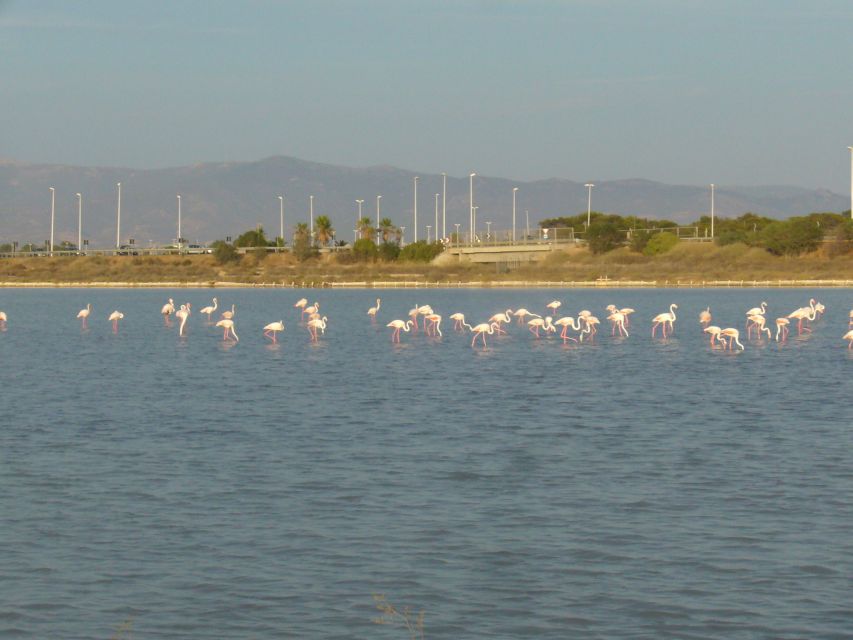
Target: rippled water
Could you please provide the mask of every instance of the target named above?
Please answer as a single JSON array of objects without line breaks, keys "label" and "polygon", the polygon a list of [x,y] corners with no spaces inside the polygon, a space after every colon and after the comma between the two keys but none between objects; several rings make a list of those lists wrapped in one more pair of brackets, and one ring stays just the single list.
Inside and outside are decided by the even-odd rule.
[{"label": "rippled water", "polygon": [[[126,622],[135,638],[407,638],[402,627],[374,625],[373,593],[424,612],[426,638],[853,638],[853,434],[850,408],[852,359],[842,339],[853,298],[846,290],[668,290],[310,291],[330,320],[326,334],[313,346],[292,305],[303,292],[288,290],[0,290],[0,307],[10,315],[0,346],[0,638],[109,638]],[[472,323],[508,307],[539,310],[554,297],[573,313],[587,307],[603,318],[606,303],[637,308],[630,339],[600,334],[596,344],[565,347],[555,338],[537,340],[517,326],[482,350],[449,329],[448,314],[462,310]],[[813,294],[829,309],[810,335],[781,344],[754,341],[736,355],[709,349],[695,318],[707,304],[721,326],[742,326],[744,310],[767,299],[770,319],[806,304]],[[214,293],[226,307],[236,302],[238,345],[223,345],[221,333],[194,313],[186,339],[164,326],[158,312],[168,296],[203,307]],[[429,303],[445,317],[443,339],[406,334],[395,347],[384,324],[417,304]],[[675,337],[651,340],[649,318],[679,303]],[[280,318],[288,325],[278,346],[259,336],[262,325]],[[89,301],[94,307],[89,330],[82,332],[74,315]],[[382,296],[381,323],[372,326],[364,313]],[[105,317],[115,308],[126,314],[115,336]]]}]

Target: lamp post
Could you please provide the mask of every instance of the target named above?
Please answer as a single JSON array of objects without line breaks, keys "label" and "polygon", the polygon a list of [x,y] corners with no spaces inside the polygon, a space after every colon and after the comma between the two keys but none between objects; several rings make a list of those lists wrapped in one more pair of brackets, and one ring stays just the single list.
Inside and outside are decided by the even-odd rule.
[{"label": "lamp post", "polygon": [[278,196],[280,203],[280,230],[281,246],[284,247],[284,202],[283,204],[284,198],[283,194]]},{"label": "lamp post", "polygon": [[311,246],[314,247],[314,196],[310,194],[309,199],[309,208],[310,228]]},{"label": "lamp post", "polygon": [[461,261],[461,252],[459,248],[460,242],[459,230],[461,225],[459,224],[461,223],[453,223],[456,228],[456,245],[458,257],[459,261]]},{"label": "lamp post", "polygon": [[405,246],[405,226],[400,226],[401,232],[401,240],[400,242],[401,246]]},{"label": "lamp post", "polygon": [[[476,226],[477,212],[479,207],[476,205],[472,207],[473,215],[473,225],[476,230]],[[473,236],[476,238],[476,235]]]},{"label": "lamp post", "polygon": [[52,256],[54,249],[54,233],[55,211],[55,188],[50,186],[51,198],[51,217],[50,240],[50,253]]},{"label": "lamp post", "polygon": [[710,186],[711,192],[711,239],[714,240],[714,234],[715,212],[715,184],[712,183]]},{"label": "lamp post", "polygon": [[853,147],[847,147],[851,152],[851,219],[853,219]]},{"label": "lamp post", "polygon": [[431,241],[431,233],[432,225],[426,225],[427,233],[427,243],[430,243]]},{"label": "lamp post", "polygon": [[487,243],[491,240],[491,236],[490,229],[492,222],[490,221],[486,221],[487,229]]},{"label": "lamp post", "polygon": [[365,200],[361,199],[356,199],[356,202],[358,206],[358,214],[356,222],[356,229],[359,225],[360,221],[362,217],[362,206]]},{"label": "lamp post", "polygon": [[418,176],[415,176],[413,180],[413,201],[414,229],[414,242],[418,242],[418,235],[417,212],[417,189],[419,178]]},{"label": "lamp post", "polygon": [[379,228],[380,212],[380,201],[383,195],[377,195],[376,200],[376,229],[374,232],[374,240],[378,241]]},{"label": "lamp post", "polygon": [[182,199],[180,194],[178,194],[177,197],[178,214],[177,223],[177,242],[179,251],[182,247],[182,226],[181,224],[182,220],[181,211],[181,207]]},{"label": "lamp post", "polygon": [[120,230],[121,208],[121,184],[119,181],[117,184],[117,224],[116,247],[117,249],[120,248]]},{"label": "lamp post", "polygon": [[447,238],[446,229],[446,194],[447,174],[442,172],[443,179],[442,204],[442,237]]},{"label": "lamp post", "polygon": [[78,236],[77,251],[82,252],[82,193],[75,193],[78,200]]},{"label": "lamp post", "polygon": [[477,174],[473,172],[469,174],[469,229],[470,231],[469,244],[473,245],[475,218],[474,198],[473,189],[473,179]]},{"label": "lamp post", "polygon": [[512,191],[513,195],[512,221],[512,239],[513,245],[516,241],[516,207],[518,187],[514,187]]},{"label": "lamp post", "polygon": [[587,183],[584,185],[588,190],[588,207],[587,230],[591,223],[591,195],[592,189],[595,185],[592,183]]},{"label": "lamp post", "polygon": [[526,236],[525,241],[529,240],[530,235],[529,220],[529,210],[525,209],[526,221]]},{"label": "lamp post", "polygon": [[438,201],[440,194],[436,193],[435,196],[435,221],[436,241],[438,240],[439,225],[438,227]]}]

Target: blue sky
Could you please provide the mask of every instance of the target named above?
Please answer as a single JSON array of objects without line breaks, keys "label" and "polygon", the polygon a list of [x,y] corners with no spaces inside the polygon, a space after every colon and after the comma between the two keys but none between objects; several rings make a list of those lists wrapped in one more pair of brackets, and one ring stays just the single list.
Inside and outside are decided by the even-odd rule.
[{"label": "blue sky", "polygon": [[559,177],[582,181],[641,177],[676,184],[793,185],[847,192],[850,188],[849,145],[853,145],[853,88],[848,77],[853,53],[853,3],[837,0],[786,1],[602,0],[181,0],[134,2],[99,1],[0,0],[0,114],[4,123],[0,156],[21,161],[149,168],[213,161],[253,160],[277,154],[348,166],[390,164],[417,171],[488,175],[524,179]]}]

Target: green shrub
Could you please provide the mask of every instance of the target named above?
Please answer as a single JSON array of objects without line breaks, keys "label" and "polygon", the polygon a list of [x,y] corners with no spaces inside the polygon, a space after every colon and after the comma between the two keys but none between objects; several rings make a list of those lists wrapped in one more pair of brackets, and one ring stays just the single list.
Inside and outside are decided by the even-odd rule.
[{"label": "green shrub", "polygon": [[391,262],[397,260],[399,257],[401,250],[398,244],[394,242],[384,242],[379,245],[378,250],[379,258],[385,262]]},{"label": "green shrub", "polygon": [[643,250],[644,255],[651,256],[660,255],[669,251],[679,244],[679,240],[675,234],[668,232],[659,232],[651,237]]},{"label": "green shrub", "polygon": [[643,253],[652,235],[649,231],[643,230],[632,230],[629,246],[632,252]]},{"label": "green shrub", "polygon": [[426,243],[428,242],[421,240],[420,241],[408,244],[399,251],[399,260],[418,262],[430,262],[442,252],[444,248],[441,242]]},{"label": "green shrub", "polygon": [[367,238],[363,238],[355,241],[353,245],[352,254],[359,261],[374,261],[377,257],[379,253],[376,243],[371,239]]},{"label": "green shrub", "polygon": [[587,229],[586,236],[587,242],[591,252],[594,254],[601,254],[612,250],[619,246],[623,243],[624,237],[615,221],[608,220],[594,220]]},{"label": "green shrub", "polygon": [[222,240],[217,240],[211,245],[213,250],[213,256],[217,263],[221,265],[230,262],[239,260],[240,256],[234,246]]},{"label": "green shrub", "polygon": [[818,247],[823,235],[819,226],[812,220],[802,217],[796,217],[785,221],[774,222],[764,227],[760,234],[760,243],[766,250],[775,255],[798,255],[805,252],[812,251]]}]

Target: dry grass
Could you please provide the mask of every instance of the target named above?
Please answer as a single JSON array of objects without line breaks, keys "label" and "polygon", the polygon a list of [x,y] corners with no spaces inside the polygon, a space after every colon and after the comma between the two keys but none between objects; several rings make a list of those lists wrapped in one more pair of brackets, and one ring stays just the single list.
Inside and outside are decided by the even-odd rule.
[{"label": "dry grass", "polygon": [[712,280],[853,280],[853,253],[832,256],[828,248],[799,257],[776,257],[763,250],[738,244],[719,247],[713,245],[682,243],[666,254],[649,257],[623,249],[596,256],[582,248],[554,251],[537,262],[503,265],[452,262],[441,265],[414,263],[341,264],[331,255],[299,263],[289,254],[270,255],[260,260],[250,254],[237,262],[219,265],[211,255],[173,256],[104,256],[9,258],[0,260],[0,281],[20,284],[42,282],[59,284],[96,282],[212,284],[216,282],[304,284],[386,281],[455,282],[546,281],[594,281],[598,279],[669,282],[700,282]]}]

